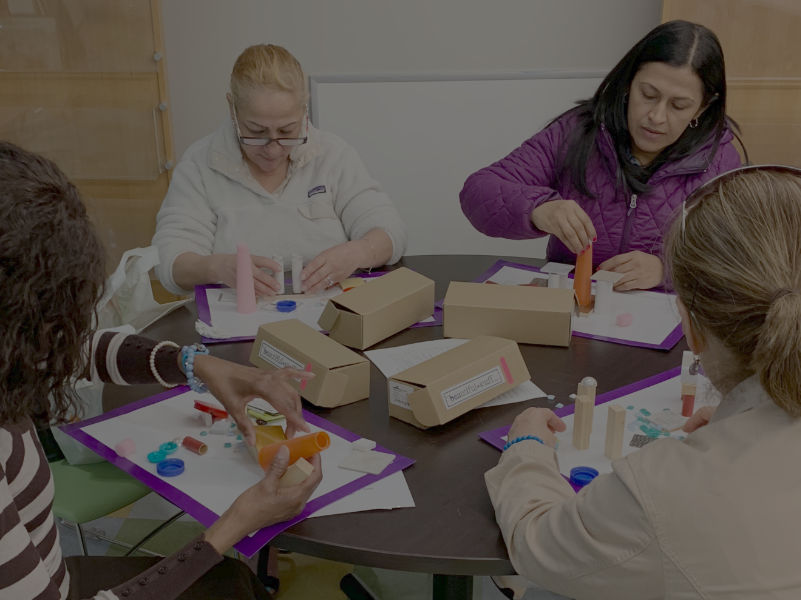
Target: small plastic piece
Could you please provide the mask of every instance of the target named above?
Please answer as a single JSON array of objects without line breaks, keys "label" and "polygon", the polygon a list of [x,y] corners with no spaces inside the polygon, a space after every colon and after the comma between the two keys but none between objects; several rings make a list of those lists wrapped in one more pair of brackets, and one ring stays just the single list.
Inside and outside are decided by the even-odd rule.
[{"label": "small plastic piece", "polygon": [[222,408],[213,405],[200,400],[194,400],[194,409],[210,414],[214,419],[225,419],[229,417],[227,411]]},{"label": "small plastic piece", "polygon": [[134,441],[130,438],[125,438],[116,445],[114,449],[117,454],[122,457],[127,457],[134,454],[136,450],[136,446]]},{"label": "small plastic piece", "polygon": [[189,436],[183,437],[182,446],[188,450],[196,454],[201,455],[205,454],[208,449],[207,445],[201,441],[196,439]]},{"label": "small plastic piece", "polygon": [[147,454],[147,460],[152,463],[159,463],[165,460],[167,456],[164,452],[160,451],[154,451]]},{"label": "small plastic piece", "polygon": [[278,311],[283,313],[287,313],[296,310],[297,306],[296,301],[292,300],[283,300],[276,302],[275,306]]},{"label": "small plastic piece", "polygon": [[168,442],[162,443],[159,447],[159,451],[164,453],[165,455],[169,455],[174,453],[178,449],[178,444],[172,440]]},{"label": "small plastic piece", "polygon": [[172,458],[161,461],[157,465],[157,473],[164,477],[172,477],[180,475],[184,472],[185,468],[184,461],[177,458]]},{"label": "small plastic piece", "polygon": [[599,472],[595,468],[584,466],[578,466],[571,469],[569,479],[572,484],[581,487],[583,487],[591,482],[594,478],[598,476]]},{"label": "small plastic piece", "polygon": [[631,325],[633,321],[633,315],[630,313],[622,313],[617,315],[616,320],[616,325],[620,327],[627,327]]},{"label": "small plastic piece", "polygon": [[236,275],[237,295],[237,312],[241,314],[250,314],[256,311],[256,302],[254,281],[253,277],[251,256],[248,247],[244,244],[237,244],[237,271]]}]

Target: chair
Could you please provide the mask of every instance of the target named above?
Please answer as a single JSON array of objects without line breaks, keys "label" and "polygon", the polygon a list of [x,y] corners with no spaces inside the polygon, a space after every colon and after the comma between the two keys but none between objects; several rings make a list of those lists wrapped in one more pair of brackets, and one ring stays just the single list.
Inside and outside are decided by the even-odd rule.
[{"label": "chair", "polygon": [[[58,460],[50,463],[55,488],[53,507],[54,514],[61,519],[74,525],[79,539],[83,554],[88,555],[82,525],[87,522],[100,518],[118,510],[142,498],[150,492],[149,488],[115,466],[107,462],[79,465],[71,465],[65,460]],[[116,540],[107,540],[117,545],[128,548],[126,555],[130,555],[160,531],[184,514],[182,510],[157,527],[136,544],[132,546]]]}]

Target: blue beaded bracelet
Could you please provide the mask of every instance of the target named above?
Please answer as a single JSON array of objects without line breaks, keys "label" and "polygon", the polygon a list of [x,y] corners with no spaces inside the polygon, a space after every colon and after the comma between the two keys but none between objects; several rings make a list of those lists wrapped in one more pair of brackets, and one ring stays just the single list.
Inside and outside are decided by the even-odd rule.
[{"label": "blue beaded bracelet", "polygon": [[198,393],[203,393],[208,391],[207,386],[198,378],[194,374],[194,359],[197,354],[210,354],[205,345],[196,343],[189,346],[184,346],[181,350],[181,363],[190,389]]},{"label": "blue beaded bracelet", "polygon": [[537,441],[541,444],[545,445],[545,442],[540,438],[536,436],[530,435],[524,435],[526,436],[521,436],[509,441],[504,445],[503,450],[504,452],[508,449],[514,444],[522,441],[529,440]]}]

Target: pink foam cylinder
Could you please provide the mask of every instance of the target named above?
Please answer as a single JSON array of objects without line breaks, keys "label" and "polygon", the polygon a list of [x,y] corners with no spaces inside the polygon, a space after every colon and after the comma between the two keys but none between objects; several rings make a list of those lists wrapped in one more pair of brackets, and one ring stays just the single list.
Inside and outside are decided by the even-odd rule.
[{"label": "pink foam cylinder", "polygon": [[114,449],[117,454],[122,457],[127,457],[135,453],[136,449],[135,442],[130,438],[125,438],[115,445]]},{"label": "pink foam cylinder", "polygon": [[250,253],[248,247],[244,244],[237,244],[237,312],[243,314],[250,314],[256,311],[256,301],[251,259]]},{"label": "pink foam cylinder", "polygon": [[633,317],[631,313],[622,313],[616,316],[616,325],[620,327],[627,327],[631,325],[633,321]]}]

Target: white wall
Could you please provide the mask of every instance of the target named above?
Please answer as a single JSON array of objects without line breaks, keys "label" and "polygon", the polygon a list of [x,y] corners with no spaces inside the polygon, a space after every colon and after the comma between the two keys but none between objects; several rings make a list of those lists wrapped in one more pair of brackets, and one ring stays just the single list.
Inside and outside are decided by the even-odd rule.
[{"label": "white wall", "polygon": [[[226,117],[225,96],[230,70],[237,55],[249,44],[268,42],[284,45],[294,53],[311,76],[344,76],[344,81],[380,75],[390,79],[407,76],[438,79],[438,73],[453,76],[476,74],[486,75],[549,70],[590,73],[607,72],[635,41],[660,22],[662,0],[410,0],[161,0],[173,135],[177,159],[190,143],[215,129]],[[539,255],[542,250],[541,243],[534,252],[518,250],[520,243],[499,244],[477,234],[464,241],[474,253]],[[391,195],[403,199],[402,213],[411,230],[417,230],[415,220],[429,199],[391,182]],[[358,147],[358,135],[353,135],[345,128],[330,126],[354,145],[375,175],[384,169],[381,165],[370,166],[372,149]],[[461,250],[457,247],[439,248],[433,238],[418,235],[411,253]],[[494,147],[487,162],[511,150],[537,127],[527,132],[522,127],[515,143]],[[463,219],[450,181],[447,197],[438,199],[452,209],[453,220]],[[486,121],[507,119],[503,110],[486,102]],[[569,94],[563,97],[565,109],[575,98]],[[530,125],[544,121],[541,114]],[[326,106],[314,107],[324,114]],[[459,112],[459,103],[449,103]],[[464,111],[465,121],[473,117]]]}]

